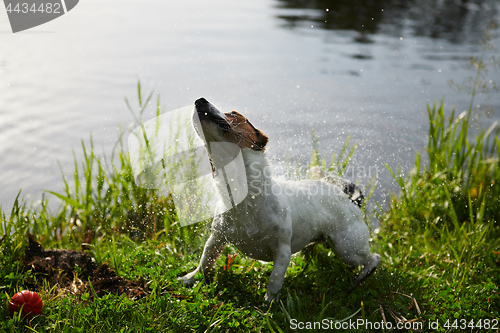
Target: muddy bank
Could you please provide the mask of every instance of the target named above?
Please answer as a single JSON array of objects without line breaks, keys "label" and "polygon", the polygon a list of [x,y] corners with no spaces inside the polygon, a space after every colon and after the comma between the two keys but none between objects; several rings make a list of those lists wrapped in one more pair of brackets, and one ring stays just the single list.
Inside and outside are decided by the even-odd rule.
[{"label": "muddy bank", "polygon": [[50,286],[56,286],[63,291],[69,292],[77,295],[81,295],[87,292],[92,295],[102,296],[108,293],[120,295],[125,294],[130,297],[139,298],[148,295],[148,288],[142,279],[136,280],[129,280],[119,276],[116,273],[106,262],[98,266],[92,257],[88,252],[60,249],[44,249],[37,241],[33,235],[28,234],[29,244],[25,252],[23,263],[23,267],[25,271],[31,270],[35,278],[31,282],[29,287],[35,289],[43,285],[44,280],[48,282]]}]

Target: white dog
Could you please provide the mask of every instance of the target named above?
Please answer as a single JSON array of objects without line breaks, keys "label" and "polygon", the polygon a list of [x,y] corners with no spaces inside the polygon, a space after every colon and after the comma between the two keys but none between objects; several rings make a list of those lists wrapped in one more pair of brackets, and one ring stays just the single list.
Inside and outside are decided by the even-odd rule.
[{"label": "white dog", "polygon": [[[244,160],[246,177],[248,184],[249,193],[246,198],[232,209],[217,215],[213,220],[211,234],[206,243],[198,268],[179,279],[187,284],[193,284],[195,273],[200,272],[206,275],[228,242],[244,254],[254,259],[274,262],[265,299],[269,301],[276,299],[282,287],[284,277],[292,255],[305,247],[309,244],[327,237],[333,242],[335,252],[344,262],[352,266],[364,266],[353,286],[354,288],[371,274],[379,265],[381,258],[379,254],[371,253],[369,245],[369,231],[363,219],[363,215],[359,207],[352,202],[340,186],[326,180],[312,180],[288,181],[273,179],[266,170],[268,166],[264,151],[268,138],[244,117],[236,111],[224,114],[205,99],[200,97],[195,103],[195,110],[200,120],[197,131],[202,133],[212,159],[209,142],[230,142],[239,146]],[[351,184],[345,186],[344,191],[349,192],[359,189]],[[227,190],[227,184],[219,184],[220,190]],[[359,204],[359,191],[354,199]],[[214,172],[218,172],[214,164],[212,160]]]}]

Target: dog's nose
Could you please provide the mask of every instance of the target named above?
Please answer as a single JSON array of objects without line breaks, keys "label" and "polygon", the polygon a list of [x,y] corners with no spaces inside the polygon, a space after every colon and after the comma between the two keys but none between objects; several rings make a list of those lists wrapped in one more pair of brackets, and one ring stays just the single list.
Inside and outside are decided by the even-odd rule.
[{"label": "dog's nose", "polygon": [[206,99],[202,97],[202,98],[197,99],[195,102],[195,106],[198,107],[204,105],[210,104]]}]

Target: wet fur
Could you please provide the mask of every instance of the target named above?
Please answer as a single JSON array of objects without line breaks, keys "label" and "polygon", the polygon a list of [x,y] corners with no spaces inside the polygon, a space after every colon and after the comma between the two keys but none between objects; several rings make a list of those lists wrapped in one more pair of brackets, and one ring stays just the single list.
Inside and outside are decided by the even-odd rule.
[{"label": "wet fur", "polygon": [[[224,212],[220,206],[218,212],[212,223],[211,235],[206,243],[198,268],[178,279],[187,284],[193,283],[195,274],[202,271],[206,276],[226,244],[232,244],[245,255],[255,259],[274,262],[265,299],[271,301],[277,297],[282,287],[284,277],[292,255],[318,239],[327,237],[332,241],[336,254],[346,263],[353,266],[363,266],[363,270],[355,282],[352,289],[369,276],[380,263],[380,255],[371,252],[369,246],[369,231],[363,219],[363,215],[359,207],[352,202],[341,187],[327,179],[315,180],[290,181],[275,179],[266,172],[268,164],[265,154],[265,146],[268,140],[267,136],[257,129],[243,116],[235,111],[224,114],[204,99],[198,99],[195,104],[201,127],[196,130],[202,134],[206,142],[230,142],[239,145],[244,161],[249,193],[245,199],[233,209]],[[226,190],[226,184],[217,183],[221,190]]]}]

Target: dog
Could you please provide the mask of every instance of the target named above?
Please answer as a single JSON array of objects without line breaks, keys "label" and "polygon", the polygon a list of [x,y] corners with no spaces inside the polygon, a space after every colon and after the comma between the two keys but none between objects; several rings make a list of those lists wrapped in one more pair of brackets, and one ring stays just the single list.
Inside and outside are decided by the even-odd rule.
[{"label": "dog", "polygon": [[[242,253],[254,259],[274,262],[264,300],[269,301],[277,300],[292,255],[309,245],[326,237],[332,242],[336,254],[349,266],[363,266],[362,270],[355,281],[352,290],[375,271],[381,260],[380,254],[370,252],[369,241],[370,235],[360,207],[362,196],[360,189],[350,183],[339,186],[337,177],[335,182],[329,182],[328,179],[291,181],[275,179],[266,170],[269,165],[264,152],[269,138],[254,126],[242,115],[235,111],[223,113],[205,99],[201,98],[195,101],[195,114],[199,119],[199,123],[194,122],[196,131],[205,142],[212,164],[213,173],[218,172],[210,144],[227,142],[237,145],[241,151],[245,167],[241,172],[246,174],[248,194],[242,201],[227,211],[218,210],[211,225],[211,233],[205,245],[199,264],[195,270],[179,278],[183,282],[187,285],[193,284],[195,275],[199,272],[208,277],[211,268],[227,244],[232,244]],[[219,191],[226,191],[228,185],[218,180],[217,185]],[[354,198],[350,198],[346,193],[356,194]]]}]

